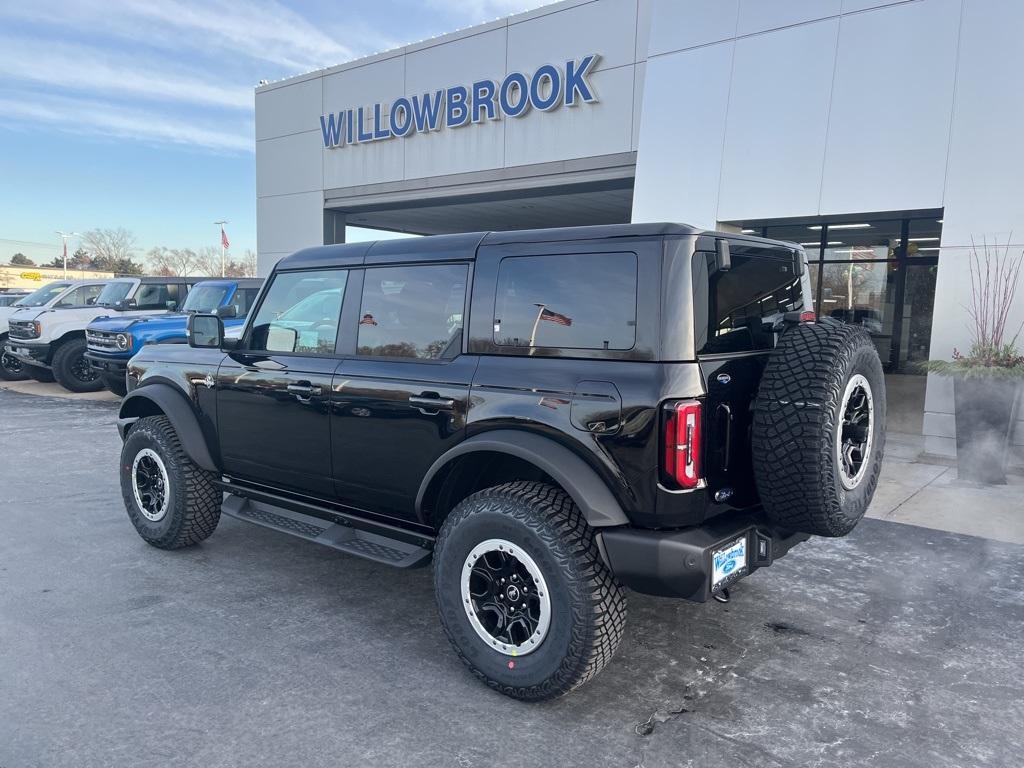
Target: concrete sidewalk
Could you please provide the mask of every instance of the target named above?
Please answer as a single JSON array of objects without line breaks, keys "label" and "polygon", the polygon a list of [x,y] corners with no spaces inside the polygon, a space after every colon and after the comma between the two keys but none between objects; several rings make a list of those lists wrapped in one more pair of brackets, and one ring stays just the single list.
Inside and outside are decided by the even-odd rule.
[{"label": "concrete sidewalk", "polygon": [[868,513],[868,517],[1024,545],[1024,475],[1009,474],[1007,484],[1002,486],[987,486],[958,480],[956,465],[936,463],[922,460],[923,437],[889,432],[881,479]]},{"label": "concrete sidewalk", "polygon": [[0,388],[24,394],[78,400],[92,400],[114,402],[121,400],[119,396],[105,389],[96,392],[74,393],[64,388],[60,384],[39,382],[33,379],[13,382],[5,381],[0,381]]}]

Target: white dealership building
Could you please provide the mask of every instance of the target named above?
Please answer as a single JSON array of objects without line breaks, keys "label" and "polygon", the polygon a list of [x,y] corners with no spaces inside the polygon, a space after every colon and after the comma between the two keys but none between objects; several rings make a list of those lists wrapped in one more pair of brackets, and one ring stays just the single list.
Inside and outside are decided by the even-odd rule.
[{"label": "white dealership building", "polygon": [[[925,450],[947,456],[955,453],[953,389],[946,379],[920,376],[919,362],[970,346],[964,306],[970,299],[969,253],[972,240],[1024,243],[1024,104],[1017,90],[1024,67],[1024,3],[1019,0],[565,0],[555,4],[256,89],[256,139],[259,265],[262,273],[295,248],[344,241],[347,225],[422,234],[639,221],[678,221],[711,228],[736,228],[803,243],[810,259],[818,312],[865,325],[872,334],[888,370],[895,430],[925,435]],[[1024,321],[1024,295],[1010,323]],[[1014,443],[1024,444],[1024,424],[1018,423]]]}]

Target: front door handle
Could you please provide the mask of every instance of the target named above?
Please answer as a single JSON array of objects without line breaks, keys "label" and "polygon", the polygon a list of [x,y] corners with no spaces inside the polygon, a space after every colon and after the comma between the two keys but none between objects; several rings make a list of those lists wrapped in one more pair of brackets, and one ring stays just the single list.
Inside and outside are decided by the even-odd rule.
[{"label": "front door handle", "polygon": [[313,385],[309,382],[302,381],[295,384],[291,384],[287,385],[287,391],[301,398],[308,398],[314,396],[318,396],[322,394],[322,387],[318,385]]},{"label": "front door handle", "polygon": [[425,392],[418,396],[409,396],[409,404],[426,414],[428,410],[436,413],[441,410],[453,410],[455,406],[456,400],[449,398],[442,398],[437,393]]}]

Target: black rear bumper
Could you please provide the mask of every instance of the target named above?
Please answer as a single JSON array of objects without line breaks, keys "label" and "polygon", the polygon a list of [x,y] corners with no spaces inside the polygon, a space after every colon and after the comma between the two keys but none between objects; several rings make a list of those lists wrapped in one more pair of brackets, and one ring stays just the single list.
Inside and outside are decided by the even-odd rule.
[{"label": "black rear bumper", "polygon": [[737,513],[716,518],[701,526],[679,530],[661,531],[626,528],[606,529],[600,532],[601,547],[615,576],[621,583],[637,592],[704,602],[711,596],[712,551],[728,544],[741,536],[746,536],[747,567],[719,585],[720,589],[784,556],[793,546],[809,538],[808,534],[794,533],[776,528],[759,516]]}]

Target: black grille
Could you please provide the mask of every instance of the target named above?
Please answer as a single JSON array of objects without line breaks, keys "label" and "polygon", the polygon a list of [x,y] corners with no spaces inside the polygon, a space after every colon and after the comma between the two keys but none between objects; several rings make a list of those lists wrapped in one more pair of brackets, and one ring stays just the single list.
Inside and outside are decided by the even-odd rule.
[{"label": "black grille", "polygon": [[33,323],[30,321],[9,321],[9,338],[16,339],[31,339],[36,337]]},{"label": "black grille", "polygon": [[116,334],[112,333],[86,330],[87,347],[94,349],[105,351],[118,349],[116,341]]}]

